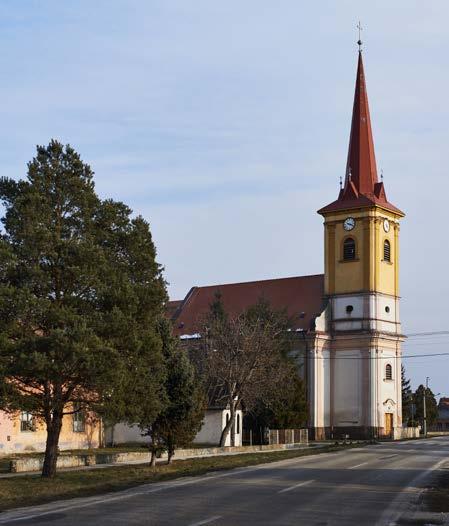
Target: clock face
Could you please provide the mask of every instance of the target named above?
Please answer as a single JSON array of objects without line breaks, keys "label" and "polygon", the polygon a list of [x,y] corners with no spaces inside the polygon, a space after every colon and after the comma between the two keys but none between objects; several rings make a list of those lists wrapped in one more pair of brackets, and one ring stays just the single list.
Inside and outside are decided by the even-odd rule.
[{"label": "clock face", "polygon": [[390,229],[390,224],[388,220],[389,219],[384,219],[383,223],[383,227],[385,232],[388,233]]},{"label": "clock face", "polygon": [[355,226],[355,219],[351,217],[349,217],[344,221],[343,226],[346,231],[348,231],[352,230]]}]

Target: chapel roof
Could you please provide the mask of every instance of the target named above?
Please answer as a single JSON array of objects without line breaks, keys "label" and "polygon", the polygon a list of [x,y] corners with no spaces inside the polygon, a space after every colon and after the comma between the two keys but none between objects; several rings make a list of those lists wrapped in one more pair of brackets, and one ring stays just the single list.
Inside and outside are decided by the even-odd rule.
[{"label": "chapel roof", "polygon": [[363,62],[361,49],[359,50],[352,118],[344,185],[341,189],[337,200],[319,210],[318,213],[324,214],[341,210],[379,206],[401,216],[405,214],[387,200],[383,181],[379,181],[377,171],[373,138]]},{"label": "chapel roof", "polygon": [[276,310],[286,309],[292,321],[292,330],[308,330],[311,326],[314,319],[323,311],[324,274],[317,275],[302,276],[237,283],[192,287],[185,299],[181,301],[171,318],[174,324],[174,333],[179,336],[192,336],[198,333],[199,323],[208,313],[218,291],[225,310],[229,315],[238,315],[262,299],[268,301],[272,308]]}]

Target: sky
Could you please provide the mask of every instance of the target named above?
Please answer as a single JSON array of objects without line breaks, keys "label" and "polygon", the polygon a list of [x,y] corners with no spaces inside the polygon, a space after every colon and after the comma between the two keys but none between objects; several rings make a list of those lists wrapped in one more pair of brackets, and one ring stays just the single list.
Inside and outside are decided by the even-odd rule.
[{"label": "sky", "polygon": [[[383,171],[388,200],[407,213],[401,227],[401,314],[404,333],[449,331],[448,226],[449,177],[447,163],[449,136],[448,2],[442,1],[368,1],[229,0],[220,3],[207,0],[114,0],[102,1],[0,0],[0,127],[1,153],[0,176],[26,177],[26,163],[33,157],[36,144],[47,144],[51,137],[72,145],[93,168],[98,194],[125,202],[149,221],[172,299],[182,299],[191,286],[323,273],[323,226],[316,210],[337,198],[339,177],[344,176],[357,60],[357,22],[361,19],[365,69],[378,168]],[[449,356],[404,359],[407,373],[415,387],[429,376],[432,390],[449,396]],[[429,354],[449,351],[449,335],[410,338],[404,345],[404,354]]]}]

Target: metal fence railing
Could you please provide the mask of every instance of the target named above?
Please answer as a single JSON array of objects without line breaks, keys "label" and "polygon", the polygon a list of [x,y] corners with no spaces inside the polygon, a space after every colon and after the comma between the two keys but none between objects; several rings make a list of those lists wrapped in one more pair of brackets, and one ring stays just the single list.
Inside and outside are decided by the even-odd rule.
[{"label": "metal fence railing", "polygon": [[281,444],[308,444],[308,429],[270,429],[268,435],[268,442],[270,445]]}]

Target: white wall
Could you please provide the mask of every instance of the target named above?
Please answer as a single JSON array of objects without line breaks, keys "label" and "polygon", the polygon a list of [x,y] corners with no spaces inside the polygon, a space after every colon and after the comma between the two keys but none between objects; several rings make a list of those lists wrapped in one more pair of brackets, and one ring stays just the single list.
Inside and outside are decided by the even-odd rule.
[{"label": "white wall", "polygon": [[[335,329],[344,331],[355,330],[368,329],[386,332],[400,333],[401,329],[399,318],[399,299],[392,296],[377,293],[369,294],[343,295],[332,298],[332,317]],[[352,306],[352,313],[346,310],[348,306]]]},{"label": "white wall", "polygon": [[[194,443],[218,445],[220,441],[221,433],[226,424],[226,415],[230,415],[230,410],[206,410],[204,418],[203,425],[193,441]],[[149,439],[148,436],[142,436],[140,428],[136,425],[130,426],[126,424],[120,423],[115,425],[113,429],[110,427],[105,428],[105,440],[106,444],[114,443],[115,444],[120,444],[132,442],[143,443],[148,443]],[[235,440],[235,446],[242,446],[242,431],[243,415],[241,410],[238,410],[236,418],[239,417],[239,433],[236,433]],[[230,436],[228,436],[226,446],[230,446]]]},{"label": "white wall", "polygon": [[[400,361],[396,357],[396,353],[391,350],[380,350],[379,356],[381,357],[379,361],[378,382],[378,401],[379,423],[380,427],[385,426],[385,413],[393,413],[393,427],[400,427],[401,423],[398,421],[398,417],[401,412],[401,394],[399,393],[401,378]],[[392,365],[392,380],[385,379],[385,369],[387,364]]]},{"label": "white wall", "polygon": [[360,351],[356,350],[337,351],[334,361],[334,426],[348,426],[348,427],[361,425],[362,404],[361,389],[362,360],[360,359],[362,355]]},{"label": "white wall", "polygon": [[118,423],[112,427],[105,427],[105,442],[107,445],[112,443],[115,444],[120,444],[133,442],[142,443],[149,443],[149,436],[142,436],[142,433],[140,429],[137,425],[130,426],[126,424],[122,423]]},{"label": "white wall", "polygon": [[[226,424],[226,417],[231,414],[229,410],[207,410],[205,414],[203,425],[199,432],[194,439],[194,443],[215,445],[219,445],[222,431]],[[236,426],[235,442],[235,446],[242,446],[242,431],[243,415],[241,410],[237,410],[236,420],[239,419],[239,430],[238,434]],[[231,446],[230,434],[229,434],[226,441],[226,446]]]}]

